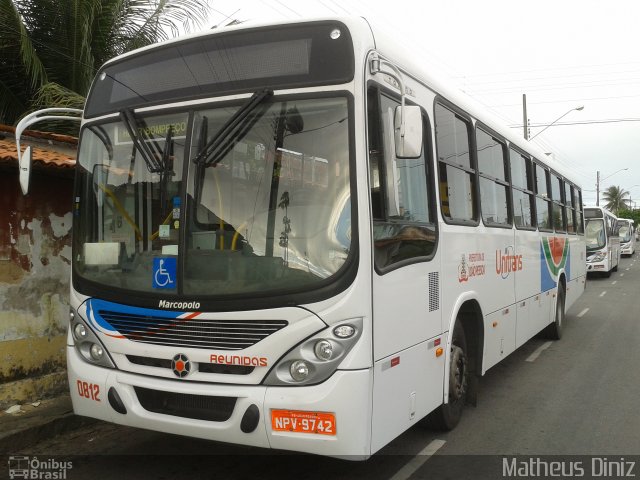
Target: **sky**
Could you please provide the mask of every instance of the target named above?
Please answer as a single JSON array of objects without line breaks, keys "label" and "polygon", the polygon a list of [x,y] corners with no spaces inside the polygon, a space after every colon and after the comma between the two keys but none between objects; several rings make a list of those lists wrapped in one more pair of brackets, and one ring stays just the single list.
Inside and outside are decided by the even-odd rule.
[{"label": "sky", "polygon": [[595,205],[597,172],[600,171],[600,192],[613,184],[630,192],[631,199],[640,207],[640,21],[640,3],[636,0],[538,0],[531,2],[516,0],[296,0],[211,0],[210,26],[226,26],[232,19],[248,23],[279,19],[293,20],[320,15],[359,15],[386,25],[395,38],[421,52],[429,61],[434,72],[478,101],[518,132],[523,133],[523,93],[526,97],[531,136],[541,132],[533,141],[574,173],[583,190],[583,203]]}]

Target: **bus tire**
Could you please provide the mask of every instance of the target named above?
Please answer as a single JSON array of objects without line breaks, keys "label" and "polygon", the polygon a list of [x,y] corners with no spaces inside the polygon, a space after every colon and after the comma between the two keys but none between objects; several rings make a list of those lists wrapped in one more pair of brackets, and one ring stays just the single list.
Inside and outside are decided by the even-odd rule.
[{"label": "bus tire", "polygon": [[443,431],[448,431],[453,429],[459,423],[466,401],[469,385],[469,368],[467,344],[464,329],[458,320],[455,325],[451,344],[449,378],[449,394],[448,403],[441,405],[426,417],[426,425],[430,428]]},{"label": "bus tire", "polygon": [[557,291],[557,298],[556,302],[554,322],[547,326],[544,332],[546,337],[553,340],[560,340],[563,332],[565,320],[565,293],[563,285],[559,283]]}]

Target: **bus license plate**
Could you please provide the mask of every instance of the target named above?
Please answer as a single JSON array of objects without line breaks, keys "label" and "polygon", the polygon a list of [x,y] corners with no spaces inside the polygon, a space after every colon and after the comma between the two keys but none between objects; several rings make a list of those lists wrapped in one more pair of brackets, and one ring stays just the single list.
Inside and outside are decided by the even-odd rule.
[{"label": "bus license plate", "polygon": [[335,416],[333,413],[285,410],[272,410],[271,414],[272,420],[272,431],[280,431],[300,433],[309,433],[327,435],[336,435],[336,427]]}]

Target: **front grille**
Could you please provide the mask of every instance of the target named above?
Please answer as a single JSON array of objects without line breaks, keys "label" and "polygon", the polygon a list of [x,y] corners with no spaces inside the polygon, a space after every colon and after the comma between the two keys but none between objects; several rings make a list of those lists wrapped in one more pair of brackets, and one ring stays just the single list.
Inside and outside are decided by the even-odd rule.
[{"label": "front grille", "polygon": [[206,373],[224,374],[233,375],[248,375],[252,373],[255,367],[251,366],[234,365],[230,365],[209,363],[199,363],[198,368],[199,372]]},{"label": "front grille", "polygon": [[148,357],[137,356],[131,355],[126,355],[127,358],[131,363],[144,366],[148,366],[152,367],[161,368],[171,369],[172,360],[168,359],[164,359]]},{"label": "front grille", "polygon": [[229,419],[233,412],[237,398],[233,397],[225,397],[185,394],[153,390],[141,387],[134,387],[139,402],[144,409],[151,412],[186,418],[219,422],[223,422]]},{"label": "front grille", "polygon": [[287,326],[288,322],[284,320],[215,320],[196,318],[167,318],[100,310],[98,314],[124,337],[133,341],[160,345],[223,350],[241,350],[249,347]]},{"label": "front grille", "polygon": [[[233,365],[210,363],[204,363],[202,362],[197,364],[198,371],[204,373],[208,373],[234,375],[248,375],[252,373],[255,367],[251,366]],[[164,359],[131,355],[126,355],[127,359],[132,363],[137,365],[148,366],[159,368],[172,369],[172,361],[169,359]]]}]

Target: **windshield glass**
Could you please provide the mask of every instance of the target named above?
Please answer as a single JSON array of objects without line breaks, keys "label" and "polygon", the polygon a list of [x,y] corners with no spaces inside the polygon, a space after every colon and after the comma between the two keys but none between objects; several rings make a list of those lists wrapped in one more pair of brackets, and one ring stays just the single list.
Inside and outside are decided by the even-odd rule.
[{"label": "windshield glass", "polygon": [[195,162],[195,158],[243,103],[197,111],[150,116],[126,112],[117,120],[83,128],[78,159],[78,177],[74,211],[74,274],[103,286],[106,292],[111,286],[131,292],[155,293],[164,297],[176,294],[203,297],[223,297],[230,294],[247,295],[295,292],[317,288],[341,269],[352,249],[348,109],[346,97],[263,102],[264,106],[253,111],[244,128],[233,130],[223,141],[214,162]]},{"label": "windshield glass", "polygon": [[[295,290],[309,286],[336,273],[344,263],[351,249],[351,200],[349,170],[348,127],[348,111],[346,98],[324,98],[273,102],[264,109],[257,109],[250,121],[251,127],[223,142],[228,145],[226,152],[207,165],[192,165],[188,189],[195,206],[187,237],[187,261],[185,275],[185,291],[202,295]],[[192,148],[194,158],[239,106],[196,112]]]},{"label": "windshield glass", "polygon": [[619,230],[619,234],[621,241],[625,242],[629,242],[631,239],[631,230],[628,224],[624,223],[622,223],[620,228]]},{"label": "windshield glass", "polygon": [[586,221],[585,230],[586,244],[588,250],[595,250],[603,248],[606,246],[606,237],[604,225],[604,221],[601,219],[587,219]]},{"label": "windshield glass", "polygon": [[[87,127],[83,130],[78,158],[79,165],[77,181],[78,193],[75,199],[74,239],[74,265],[76,273],[90,280],[103,284],[136,291],[153,291],[152,272],[155,257],[170,256],[175,258],[165,264],[165,269],[172,267],[178,252],[179,215],[181,204],[180,195],[188,115],[186,114],[137,118],[134,130],[139,144],[145,143],[149,153],[144,157],[136,146],[125,124],[120,121]],[[165,164],[162,169],[153,167],[162,163],[165,154]],[[169,145],[164,144],[169,136]]]}]

